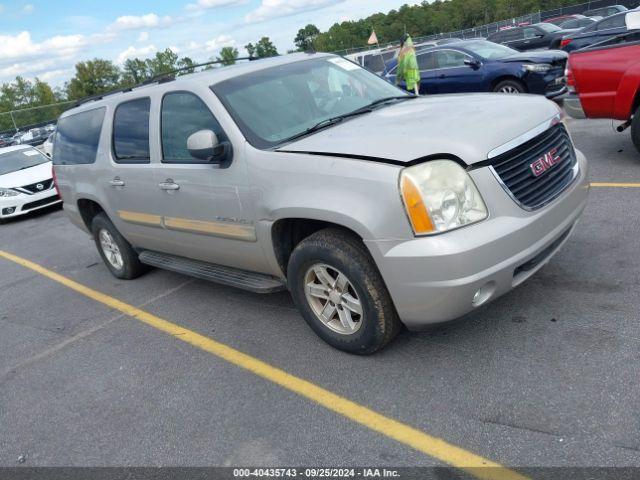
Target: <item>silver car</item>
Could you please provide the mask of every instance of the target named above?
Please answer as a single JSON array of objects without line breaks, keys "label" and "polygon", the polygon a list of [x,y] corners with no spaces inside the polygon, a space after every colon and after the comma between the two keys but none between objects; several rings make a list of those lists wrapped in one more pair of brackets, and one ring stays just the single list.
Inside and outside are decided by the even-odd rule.
[{"label": "silver car", "polygon": [[525,281],[546,263],[567,240],[588,200],[587,161],[574,147],[556,105],[540,97],[484,94],[415,98],[348,60],[328,54],[295,54],[181,76],[88,100],[60,117],[54,143],[54,169],[66,212],[74,223],[92,235],[109,271],[120,279],[132,279],[154,266],[261,293],[288,289],[306,322],[320,337],[336,348],[359,354],[373,353],[387,344],[405,324],[411,330],[455,319],[484,305]]}]

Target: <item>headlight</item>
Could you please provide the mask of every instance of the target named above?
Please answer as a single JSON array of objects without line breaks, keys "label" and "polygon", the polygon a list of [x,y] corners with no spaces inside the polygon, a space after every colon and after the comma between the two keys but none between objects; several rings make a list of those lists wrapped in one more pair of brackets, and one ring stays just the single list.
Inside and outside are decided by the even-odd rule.
[{"label": "headlight", "polygon": [[524,64],[523,66],[524,70],[528,71],[541,73],[545,73],[549,71],[553,68],[553,66],[549,64]]},{"label": "headlight", "polygon": [[11,189],[4,188],[0,188],[0,198],[9,197],[11,197],[19,195],[19,192],[15,191]]},{"label": "headlight", "polygon": [[486,206],[472,179],[464,169],[456,163],[450,160],[435,160],[404,169],[400,177],[400,189],[406,210],[415,234],[420,235],[440,233],[484,220],[488,215]]}]

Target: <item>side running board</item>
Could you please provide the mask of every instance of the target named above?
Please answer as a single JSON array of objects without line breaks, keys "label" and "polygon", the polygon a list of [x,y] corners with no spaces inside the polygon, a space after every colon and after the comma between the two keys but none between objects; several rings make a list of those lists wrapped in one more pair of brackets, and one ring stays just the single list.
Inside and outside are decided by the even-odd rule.
[{"label": "side running board", "polygon": [[148,265],[221,284],[235,287],[257,293],[270,293],[285,290],[286,286],[284,281],[267,275],[204,262],[152,251],[144,251],[138,256],[141,262]]}]

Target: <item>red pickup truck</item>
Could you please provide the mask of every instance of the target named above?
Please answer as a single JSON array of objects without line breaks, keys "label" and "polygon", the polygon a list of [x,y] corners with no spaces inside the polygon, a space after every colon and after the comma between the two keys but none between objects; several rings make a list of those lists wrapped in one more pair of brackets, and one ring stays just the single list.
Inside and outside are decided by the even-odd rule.
[{"label": "red pickup truck", "polygon": [[610,118],[624,122],[616,128],[620,133],[630,127],[633,142],[640,152],[640,30],[635,30],[595,45],[589,48],[571,53],[567,65],[567,84],[569,92],[563,100],[566,112],[574,118]]}]

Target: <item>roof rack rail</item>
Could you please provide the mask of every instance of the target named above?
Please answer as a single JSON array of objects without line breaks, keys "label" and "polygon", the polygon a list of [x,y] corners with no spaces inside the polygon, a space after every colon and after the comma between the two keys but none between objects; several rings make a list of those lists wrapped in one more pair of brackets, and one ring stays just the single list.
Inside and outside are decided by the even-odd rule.
[{"label": "roof rack rail", "polygon": [[101,99],[107,96],[112,95],[118,93],[125,93],[131,91],[136,86],[125,87],[90,96],[80,99],[74,104],[74,108],[86,103],[92,101],[96,101]]},{"label": "roof rack rail", "polygon": [[[184,67],[167,72],[161,73],[141,83],[141,85],[146,85],[154,83],[164,83],[175,79],[176,74],[183,72],[192,70],[198,68],[219,64],[223,64],[227,61],[223,60],[214,60],[216,61],[211,61],[193,65]],[[240,57],[235,59],[235,61],[245,61],[243,60],[251,61],[258,60],[258,57]]]},{"label": "roof rack rail", "polygon": [[[85,97],[77,101],[73,106],[76,107],[92,101],[100,100],[108,96],[120,93],[126,93],[131,91],[136,88],[156,83],[161,84],[175,80],[176,76],[178,73],[216,64],[224,64],[225,60],[217,60],[193,65],[162,73],[155,76],[149,79],[132,86],[120,88],[109,91],[103,93]],[[241,61],[246,60],[251,61],[260,59],[257,57],[241,57],[234,60],[237,61]]]}]

